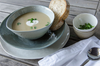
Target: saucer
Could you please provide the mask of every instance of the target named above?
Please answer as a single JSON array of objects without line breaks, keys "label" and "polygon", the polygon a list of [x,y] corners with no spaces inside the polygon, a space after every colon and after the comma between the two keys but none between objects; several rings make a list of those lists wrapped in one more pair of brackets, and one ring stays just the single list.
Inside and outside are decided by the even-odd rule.
[{"label": "saucer", "polygon": [[55,53],[55,52],[63,47],[64,47],[68,40],[70,35],[70,31],[68,26],[66,22],[65,25],[65,29],[63,35],[53,44],[48,47],[42,49],[36,50],[27,50],[18,48],[13,46],[7,43],[9,42],[6,41],[1,37],[0,36],[1,46],[6,53],[16,58],[27,59],[39,59],[51,54]]},{"label": "saucer", "polygon": [[6,42],[8,44],[21,49],[29,50],[33,50],[42,49],[47,47],[55,43],[62,35],[65,29],[65,24],[59,29],[58,30],[53,32],[49,30],[48,31],[44,36],[40,38],[35,40],[31,40],[23,38],[20,37],[15,34],[8,29],[7,30],[6,23],[6,22],[9,17],[9,15],[2,23],[0,27],[0,35],[2,36],[0,36],[2,40]]}]

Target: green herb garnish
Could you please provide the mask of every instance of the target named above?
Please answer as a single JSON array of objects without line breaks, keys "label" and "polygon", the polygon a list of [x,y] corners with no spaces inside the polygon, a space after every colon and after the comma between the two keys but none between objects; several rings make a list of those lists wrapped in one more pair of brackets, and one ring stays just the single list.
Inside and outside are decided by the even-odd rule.
[{"label": "green herb garnish", "polygon": [[50,23],[51,22],[46,22],[48,23],[44,26],[48,26]]},{"label": "green herb garnish", "polygon": [[38,28],[36,27],[35,25],[34,29]]},{"label": "green herb garnish", "polygon": [[90,29],[94,27],[94,25],[93,27],[90,23],[86,23],[83,25],[79,25],[81,26],[77,29]]},{"label": "green herb garnish", "polygon": [[36,18],[33,20],[38,20]]},{"label": "green herb garnish", "polygon": [[27,20],[30,21],[32,24],[34,19],[33,18]]},{"label": "green herb garnish", "polygon": [[20,25],[22,23],[18,22],[17,25]]},{"label": "green herb garnish", "polygon": [[33,29],[33,27],[29,27],[32,29]]},{"label": "green herb garnish", "polygon": [[33,22],[33,20],[38,20],[36,18],[34,19],[32,18],[27,20],[30,21],[32,24]]}]

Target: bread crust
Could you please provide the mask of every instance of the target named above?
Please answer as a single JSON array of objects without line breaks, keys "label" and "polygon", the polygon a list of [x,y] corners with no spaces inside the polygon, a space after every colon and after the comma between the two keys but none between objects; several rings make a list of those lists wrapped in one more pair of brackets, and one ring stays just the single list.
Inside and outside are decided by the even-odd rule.
[{"label": "bread crust", "polygon": [[[65,20],[67,18],[68,15],[68,12],[66,8],[67,7],[67,3],[66,0],[51,0],[49,7],[54,13],[55,14],[55,18],[54,21],[50,29],[54,31],[55,30],[59,29],[64,23],[63,20]],[[67,14],[67,17],[66,14]],[[57,26],[60,26],[60,27]],[[58,28],[57,27],[58,27]]]},{"label": "bread crust", "polygon": [[68,17],[69,13],[69,11],[70,5],[67,5],[66,10],[66,12],[62,19],[64,20]]},{"label": "bread crust", "polygon": [[56,26],[54,27],[49,28],[53,31],[57,30],[65,23],[63,22],[65,21],[61,20],[57,23],[59,24],[54,25]]}]

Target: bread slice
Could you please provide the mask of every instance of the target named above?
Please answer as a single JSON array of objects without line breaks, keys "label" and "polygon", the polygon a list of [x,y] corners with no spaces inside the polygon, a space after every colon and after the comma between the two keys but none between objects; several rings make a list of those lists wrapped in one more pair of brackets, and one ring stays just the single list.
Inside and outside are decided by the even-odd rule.
[{"label": "bread slice", "polygon": [[59,29],[64,23],[63,19],[62,21],[61,19],[53,28],[51,26],[51,30],[54,31]]},{"label": "bread slice", "polygon": [[55,16],[54,22],[53,23],[50,29],[50,30],[54,31],[60,28],[64,23],[64,21],[62,20],[64,20],[68,17],[69,11],[68,9],[67,11],[67,4],[66,0],[51,0],[50,5],[49,3],[49,8],[54,12]]}]

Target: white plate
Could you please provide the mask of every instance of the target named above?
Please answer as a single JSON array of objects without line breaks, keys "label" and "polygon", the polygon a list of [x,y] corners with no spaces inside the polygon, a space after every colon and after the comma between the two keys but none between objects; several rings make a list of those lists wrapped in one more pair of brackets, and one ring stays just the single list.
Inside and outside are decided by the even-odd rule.
[{"label": "white plate", "polygon": [[64,33],[59,40],[50,46],[46,48],[38,50],[27,50],[14,47],[8,44],[6,44],[8,43],[0,38],[1,42],[1,45],[4,51],[8,54],[14,57],[24,59],[37,59],[42,58],[55,52],[63,47],[64,47],[68,40],[70,35],[70,31],[68,26],[66,22],[65,24],[66,24]]}]

